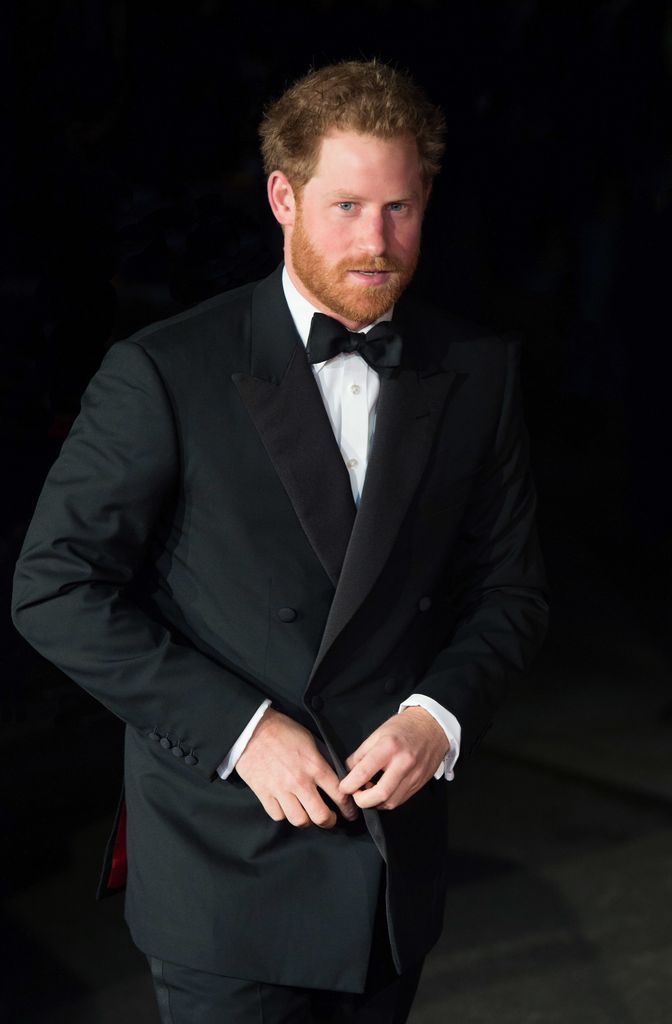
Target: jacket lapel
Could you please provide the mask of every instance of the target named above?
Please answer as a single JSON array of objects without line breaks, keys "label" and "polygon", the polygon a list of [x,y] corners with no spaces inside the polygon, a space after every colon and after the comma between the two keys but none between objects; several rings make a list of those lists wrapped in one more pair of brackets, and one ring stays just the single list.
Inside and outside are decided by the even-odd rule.
[{"label": "jacket lapel", "polygon": [[[397,535],[426,466],[435,433],[447,399],[460,371],[442,366],[442,359],[428,354],[426,333],[432,334],[432,325],[420,322],[416,314],[406,323],[402,309],[394,313],[405,335],[405,365],[395,377],[382,379],[378,402],[375,434],[359,511],[355,510],[349,477],[318,388],[284,298],[280,269],[258,285],[253,294],[250,329],[250,372],[232,375],[236,386],[315,553],[336,589],[309,685],[329,648],[362,604],[390,556]],[[440,346],[445,355],[447,340]]]},{"label": "jacket lapel", "polygon": [[250,332],[250,372],[233,374],[233,380],[292,504],[303,529],[332,583],[337,584],[355,518],[355,510],[350,481],[304,347],[296,331],[284,298],[280,269],[255,288],[252,300]]},{"label": "jacket lapel", "polygon": [[457,375],[453,369],[430,374],[425,377],[417,370],[407,368],[393,378],[381,380],[373,448],[368,465],[362,497],[318,654],[311,675],[311,681],[327,651],[363,602],[388,560],[401,525],[425,468],[441,411]]}]

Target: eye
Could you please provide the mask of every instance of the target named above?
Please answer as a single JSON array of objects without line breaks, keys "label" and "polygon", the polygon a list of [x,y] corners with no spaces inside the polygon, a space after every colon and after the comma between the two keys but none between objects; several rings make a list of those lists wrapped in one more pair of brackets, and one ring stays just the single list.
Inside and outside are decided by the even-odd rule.
[{"label": "eye", "polygon": [[341,201],[337,203],[338,208],[346,212],[350,212],[354,207],[354,203],[351,201]]},{"label": "eye", "polygon": [[393,202],[389,204],[389,209],[393,212],[401,212],[407,208],[407,204],[403,202]]}]

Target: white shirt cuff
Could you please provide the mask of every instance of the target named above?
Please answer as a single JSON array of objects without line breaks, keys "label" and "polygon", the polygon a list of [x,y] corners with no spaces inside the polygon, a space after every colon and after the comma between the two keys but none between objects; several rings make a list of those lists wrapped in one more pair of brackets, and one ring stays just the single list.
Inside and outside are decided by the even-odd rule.
[{"label": "white shirt cuff", "polygon": [[231,748],[227,756],[217,768],[217,772],[222,780],[226,780],[233,771],[239,758],[244,751],[258,723],[267,709],[271,704],[270,699],[266,699],[259,707]]},{"label": "white shirt cuff", "polygon": [[442,727],[449,741],[449,749],[434,774],[435,779],[444,778],[449,781],[454,780],[454,768],[459,756],[461,739],[461,726],[457,718],[440,704],[431,698],[421,694],[413,694],[401,703],[399,709],[400,713],[405,707],[419,706],[425,709]]}]

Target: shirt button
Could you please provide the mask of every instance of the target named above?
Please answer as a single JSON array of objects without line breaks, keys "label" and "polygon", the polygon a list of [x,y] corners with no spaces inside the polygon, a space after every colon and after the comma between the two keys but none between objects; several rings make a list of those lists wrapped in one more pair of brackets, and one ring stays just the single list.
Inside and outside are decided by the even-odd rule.
[{"label": "shirt button", "polygon": [[350,386],[350,390],[353,395],[357,395],[361,392],[361,388],[360,385],[354,383]]},{"label": "shirt button", "polygon": [[356,458],[352,458],[347,461],[347,465],[349,468],[353,468],[357,467],[358,463],[358,461]]},{"label": "shirt button", "polygon": [[318,711],[322,709],[324,705],[324,699],[319,695],[313,695],[310,700],[311,707],[316,711]]},{"label": "shirt button", "polygon": [[425,612],[429,610],[432,606],[432,601],[429,596],[425,596],[420,599],[418,603],[418,607],[421,612]]},{"label": "shirt button", "polygon": [[295,609],[288,607],[284,607],[279,609],[277,613],[279,618],[282,622],[289,623],[295,621],[297,617],[297,613]]}]

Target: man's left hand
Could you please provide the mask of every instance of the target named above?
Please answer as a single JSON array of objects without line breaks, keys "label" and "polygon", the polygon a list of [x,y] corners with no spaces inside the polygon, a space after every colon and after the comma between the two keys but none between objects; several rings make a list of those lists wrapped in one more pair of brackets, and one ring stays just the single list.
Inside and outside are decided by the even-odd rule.
[{"label": "man's left hand", "polygon": [[[448,750],[449,744],[445,732],[436,720],[423,708],[414,706],[406,708],[383,723],[345,760],[349,773],[339,782],[341,791],[351,795],[360,808],[394,809],[404,803],[432,777]],[[382,772],[380,777],[374,784],[373,777]]]}]

